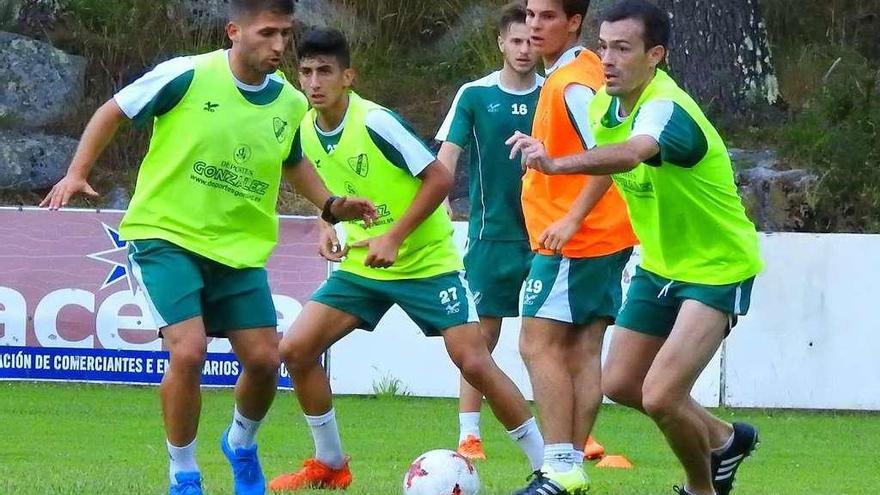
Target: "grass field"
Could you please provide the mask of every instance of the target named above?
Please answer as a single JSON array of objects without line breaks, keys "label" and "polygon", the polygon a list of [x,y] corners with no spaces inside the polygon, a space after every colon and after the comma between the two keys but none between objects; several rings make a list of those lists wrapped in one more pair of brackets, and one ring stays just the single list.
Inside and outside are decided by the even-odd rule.
[{"label": "grass field", "polygon": [[[5,383],[0,386],[0,495],[96,494],[161,494],[167,490],[167,464],[156,389],[142,388]],[[880,494],[880,416],[868,414],[827,414],[795,412],[719,410],[722,417],[748,420],[761,428],[762,448],[741,468],[736,495]],[[399,494],[403,472],[413,458],[428,449],[453,447],[457,437],[456,401],[391,397],[371,398],[343,397],[336,402],[344,446],[351,455],[355,480],[348,494]],[[624,453],[635,463],[634,471],[588,469],[593,481],[592,493],[615,495],[671,494],[671,486],[682,481],[679,468],[652,424],[646,418],[619,407],[604,407],[595,433],[611,453]],[[268,476],[295,469],[312,451],[311,439],[293,395],[285,393],[278,398],[260,434],[261,459]],[[217,443],[231,416],[232,396],[229,390],[210,390],[205,392],[198,450],[206,494],[231,494],[231,476]],[[523,458],[494,419],[486,418],[483,426],[489,460],[477,465],[486,495],[506,494],[523,484],[528,469]]]}]

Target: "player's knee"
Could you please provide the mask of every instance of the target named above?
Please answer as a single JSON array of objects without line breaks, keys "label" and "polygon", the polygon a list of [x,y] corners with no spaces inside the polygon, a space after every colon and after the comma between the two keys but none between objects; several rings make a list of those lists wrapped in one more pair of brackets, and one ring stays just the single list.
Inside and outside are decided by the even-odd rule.
[{"label": "player's knee", "polygon": [[300,369],[315,362],[318,356],[315,355],[305,343],[298,339],[283,339],[279,347],[279,352],[280,358],[289,370],[293,370]]},{"label": "player's knee", "polygon": [[665,419],[674,416],[678,410],[682,405],[682,398],[676,393],[668,387],[660,385],[653,385],[645,383],[642,389],[642,406],[646,414],[657,420]]},{"label": "player's knee", "polygon": [[541,356],[541,347],[529,339],[520,339],[519,346],[520,355],[526,365],[529,365]]},{"label": "player's knee", "polygon": [[641,404],[641,384],[630,381],[613,376],[602,375],[602,388],[603,394],[611,400],[619,404],[631,407],[639,407]]},{"label": "player's knee", "polygon": [[464,377],[470,381],[482,376],[491,368],[492,364],[488,351],[484,352],[474,350],[470,351],[460,352],[453,356],[453,360],[455,364],[459,369]]},{"label": "player's knee", "polygon": [[194,343],[187,345],[179,345],[172,349],[170,353],[171,367],[176,371],[191,371],[200,373],[206,358],[207,346]]},{"label": "player's knee", "polygon": [[267,349],[255,356],[251,356],[243,365],[247,372],[254,375],[268,378],[277,376],[278,371],[281,363],[280,352],[276,349]]}]

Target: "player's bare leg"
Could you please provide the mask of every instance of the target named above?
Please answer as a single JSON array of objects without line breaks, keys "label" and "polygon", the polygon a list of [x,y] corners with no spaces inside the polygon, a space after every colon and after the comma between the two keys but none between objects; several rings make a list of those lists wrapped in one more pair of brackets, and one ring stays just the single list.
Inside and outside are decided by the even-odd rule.
[{"label": "player's bare leg", "polygon": [[540,465],[540,451],[544,448],[540,433],[522,394],[513,382],[497,365],[490,355],[488,348],[477,324],[467,324],[447,329],[442,332],[448,354],[465,379],[485,396],[495,416],[505,427],[526,454],[533,468]]},{"label": "player's bare leg", "polygon": [[485,341],[477,324],[469,324],[443,330],[443,336],[449,356],[461,372],[463,377],[486,397],[495,415],[502,424],[509,429],[515,428],[531,417],[524,398],[519,390],[497,365],[490,355]]},{"label": "player's bare leg", "polygon": [[605,334],[609,321],[605,319],[599,319],[589,325],[575,329],[568,334],[568,341],[565,364],[572,377],[575,399],[572,418],[573,444],[576,450],[583,448],[583,442],[592,432],[603,398],[601,386],[601,355]]},{"label": "player's bare leg", "polygon": [[589,487],[586,475],[580,467],[583,458],[577,453],[594,421],[601,401],[601,380],[600,357],[606,321],[600,320],[588,325],[578,326],[548,319],[531,317],[523,319],[523,328],[520,338],[520,350],[529,373],[539,411],[546,444],[540,476],[518,493],[531,494],[554,489],[580,493]]},{"label": "player's bare leg", "polygon": [[[642,391],[645,378],[657,354],[664,343],[666,339],[618,327],[615,331],[602,374],[603,394],[616,403],[644,412],[642,404]],[[732,431],[730,424],[717,418],[691,398],[692,406],[702,419],[709,430],[713,450],[722,447]]]},{"label": "player's bare leg", "polygon": [[269,488],[274,491],[290,491],[312,488],[343,489],[349,486],[352,480],[347,458],[343,453],[334,410],[332,404],[332,393],[328,377],[320,361],[322,354],[333,344],[353,331],[360,322],[358,317],[311,300],[305,306],[293,325],[283,338],[280,345],[281,357],[291,377],[296,395],[313,435],[315,446],[315,456],[306,460],[300,471],[279,476],[270,482]]},{"label": "player's bare leg", "polygon": [[263,328],[259,329],[230,332],[228,337],[236,356],[243,366],[243,370],[236,384],[235,392],[236,404],[239,411],[248,418],[262,421],[271,406],[276,394],[280,357],[278,346],[279,339],[276,328]]},{"label": "player's bare leg", "polygon": [[201,408],[200,382],[207,349],[207,339],[202,317],[196,317],[161,329],[165,344],[170,354],[170,363],[160,385],[160,395],[170,460],[170,468],[169,473],[172,487],[188,477],[199,479],[199,470],[195,456],[195,446]]},{"label": "player's bare leg", "polygon": [[523,325],[519,343],[520,351],[527,369],[541,420],[542,430],[546,444],[572,443],[573,437],[574,385],[571,375],[566,367],[560,365],[567,362],[567,353],[565,347],[567,340],[567,333],[571,330],[572,325],[545,319],[525,317],[523,321]]},{"label": "player's bare leg", "polygon": [[642,393],[642,407],[664,433],[670,446],[684,467],[687,478],[687,490],[696,495],[709,495],[715,493],[712,482],[711,467],[712,434],[704,416],[709,413],[692,401],[690,394],[695,382],[719,348],[724,338],[728,322],[727,315],[696,301],[687,300],[683,303],[671,334],[659,351],[645,378]]},{"label": "player's bare leg", "polygon": [[170,363],[160,385],[160,394],[167,437],[171,445],[182,446],[190,444],[196,438],[201,408],[200,383],[207,350],[207,339],[201,316],[162,329],[165,344],[170,354]]},{"label": "player's bare leg", "polygon": [[276,395],[278,373],[280,365],[277,331],[275,327],[231,331],[226,334],[243,369],[235,388],[236,405],[231,424],[224,432],[221,441],[221,449],[231,465],[235,492],[241,494],[255,494],[264,493],[266,482],[257,454],[256,434]]},{"label": "player's bare leg", "polygon": [[[482,443],[479,425],[483,394],[470,385],[462,376],[460,386],[459,414],[460,422],[460,431],[458,452],[469,459],[486,459]],[[490,354],[494,351],[499,338],[503,319],[494,317],[480,317],[480,327]]]}]

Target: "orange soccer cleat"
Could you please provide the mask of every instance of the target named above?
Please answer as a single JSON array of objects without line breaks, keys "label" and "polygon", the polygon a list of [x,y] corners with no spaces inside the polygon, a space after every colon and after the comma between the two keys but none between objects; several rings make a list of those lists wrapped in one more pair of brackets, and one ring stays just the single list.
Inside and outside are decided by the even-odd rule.
[{"label": "orange soccer cleat", "polygon": [[584,454],[585,459],[590,460],[601,459],[605,454],[605,448],[594,439],[591,434],[586,441],[583,448]]},{"label": "orange soccer cleat", "polygon": [[481,439],[473,435],[467,435],[465,439],[460,443],[457,452],[462,456],[469,460],[485,460],[486,458]]},{"label": "orange soccer cleat", "polygon": [[342,490],[347,488],[352,483],[352,476],[349,466],[350,457],[346,457],[343,466],[338,469],[334,469],[313,458],[307,459],[300,470],[295,472],[281,475],[273,479],[269,484],[269,489],[274,492],[285,492],[312,489],[321,489]]}]

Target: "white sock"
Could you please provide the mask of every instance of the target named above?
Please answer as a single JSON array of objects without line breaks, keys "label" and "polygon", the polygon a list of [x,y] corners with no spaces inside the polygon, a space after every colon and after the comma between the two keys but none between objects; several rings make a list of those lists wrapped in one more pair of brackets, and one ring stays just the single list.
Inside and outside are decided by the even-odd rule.
[{"label": "white sock", "polygon": [[172,485],[176,485],[177,481],[175,475],[180,472],[198,472],[200,471],[195,458],[196,440],[193,440],[189,445],[181,447],[176,447],[166,440],[166,443],[170,461],[169,466],[169,477]]},{"label": "white sock", "polygon": [[334,469],[340,469],[344,464],[344,453],[343,453],[335,415],[335,409],[332,409],[328,412],[319,416],[314,416],[304,415],[311,430],[315,445],[315,458],[324,464]]},{"label": "white sock", "polygon": [[543,462],[544,441],[534,416],[520,426],[508,432],[510,436],[520,447],[526,455],[530,463],[533,470],[539,469]]},{"label": "white sock", "polygon": [[243,416],[236,407],[234,411],[234,415],[227,439],[230,446],[234,451],[238,449],[251,447],[255,445],[255,438],[262,421],[254,421]]},{"label": "white sock", "polygon": [[573,461],[574,451],[573,444],[569,443],[560,443],[556,444],[545,444],[543,460],[545,464],[549,464],[556,472],[567,472],[574,468],[574,459]]},{"label": "white sock", "polygon": [[577,467],[582,467],[584,463],[585,456],[583,451],[575,449],[573,452],[573,462],[576,468]]},{"label": "white sock", "polygon": [[722,454],[732,446],[734,439],[734,433],[731,433],[729,437],[724,444],[720,447],[712,450],[712,454],[718,455]]},{"label": "white sock", "polygon": [[465,412],[459,414],[460,430],[459,443],[463,442],[468,436],[473,436],[477,438],[481,438],[480,429],[480,412]]}]

